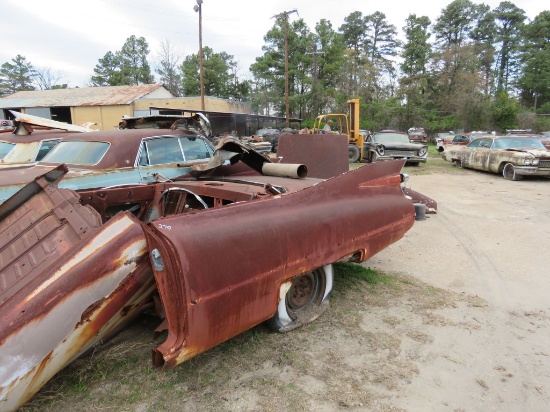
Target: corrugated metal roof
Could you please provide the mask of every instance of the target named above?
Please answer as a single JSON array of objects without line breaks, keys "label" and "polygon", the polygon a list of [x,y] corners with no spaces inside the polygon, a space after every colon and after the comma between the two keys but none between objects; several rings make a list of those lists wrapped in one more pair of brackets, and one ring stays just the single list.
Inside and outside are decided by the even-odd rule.
[{"label": "corrugated metal roof", "polygon": [[20,91],[6,97],[0,99],[0,108],[54,107],[59,106],[67,107],[109,105],[126,105],[149,94],[162,87],[162,84],[146,84],[144,85],[122,86],[92,87],[65,89],[24,91]]}]

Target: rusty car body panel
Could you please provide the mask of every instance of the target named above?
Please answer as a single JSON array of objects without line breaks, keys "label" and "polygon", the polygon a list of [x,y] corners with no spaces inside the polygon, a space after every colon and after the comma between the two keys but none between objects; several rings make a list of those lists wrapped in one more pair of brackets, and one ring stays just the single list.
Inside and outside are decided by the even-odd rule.
[{"label": "rusty car body panel", "polygon": [[32,132],[33,127],[36,126],[43,128],[62,130],[69,132],[93,132],[97,130],[90,127],[96,124],[89,122],[83,126],[71,124],[28,114],[21,113],[13,110],[9,110],[14,117],[14,123],[15,129],[14,133],[22,135]]},{"label": "rusty car body panel", "polygon": [[[306,177],[303,164],[275,164],[232,139],[219,146],[207,165],[197,164],[192,173],[163,182],[74,191],[57,187],[69,169],[64,165],[57,166],[28,184],[0,206],[1,236],[0,259],[0,410],[13,410],[22,405],[61,368],[119,330],[141,312],[158,302],[159,330],[167,329],[166,340],[153,349],[153,365],[160,370],[170,368],[274,316],[293,280],[312,270],[349,257],[360,263],[400,239],[415,223],[414,205],[401,191],[403,161],[376,162],[326,179]],[[344,154],[347,146],[345,141],[341,148]]]},{"label": "rusty car body panel", "polygon": [[[156,259],[163,259],[163,268],[153,268],[167,317],[169,335],[166,342],[155,349],[155,367],[171,367],[273,316],[277,305],[280,285],[297,275],[339,260],[347,256],[356,255],[358,261],[363,261],[400,238],[413,225],[414,209],[401,193],[399,172],[402,164],[398,162],[375,169],[362,168],[304,189],[263,200],[228,206],[219,210],[205,210],[183,219],[179,216],[166,217],[149,226],[147,233],[149,249],[158,253]],[[376,213],[376,218],[366,218],[365,199],[375,196],[384,204],[384,213]],[[216,192],[207,182],[188,182],[184,187],[202,197]],[[282,178],[266,178],[262,176],[253,180],[283,187]],[[228,244],[239,244],[239,248],[221,254]],[[248,256],[262,256],[262,260],[253,260]],[[293,222],[282,227],[281,222]],[[253,195],[248,188],[246,196]],[[265,214],[271,217],[265,222]]]},{"label": "rusty car body panel", "polygon": [[0,316],[2,323],[0,330],[0,410],[12,410],[24,403],[50,378],[73,359],[91,347],[138,312],[154,289],[144,236],[138,221],[130,215],[120,215],[103,225],[94,209],[79,204],[79,197],[72,191],[57,188],[51,182],[60,179],[67,170],[59,167],[28,185],[0,207],[2,242],[0,250]]},{"label": "rusty car body panel", "polygon": [[539,140],[533,137],[517,136],[485,136],[474,140],[466,146],[459,146],[445,150],[443,154],[444,159],[452,162],[461,167],[469,168],[502,174],[505,179],[514,180],[519,180],[524,176],[550,176],[550,153]]}]

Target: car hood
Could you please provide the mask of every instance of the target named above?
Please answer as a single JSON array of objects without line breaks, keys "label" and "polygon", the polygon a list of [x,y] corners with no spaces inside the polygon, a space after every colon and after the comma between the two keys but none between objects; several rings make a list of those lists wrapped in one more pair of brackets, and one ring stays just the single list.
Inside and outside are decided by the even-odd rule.
[{"label": "car hood", "polygon": [[529,154],[537,158],[550,158],[550,153],[548,150],[542,149],[507,149],[506,152],[513,152]]}]

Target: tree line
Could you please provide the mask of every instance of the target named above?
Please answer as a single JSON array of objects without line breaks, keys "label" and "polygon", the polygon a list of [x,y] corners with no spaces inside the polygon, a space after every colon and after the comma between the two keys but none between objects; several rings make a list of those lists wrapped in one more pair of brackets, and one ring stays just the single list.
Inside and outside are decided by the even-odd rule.
[{"label": "tree line", "polygon": [[[302,19],[290,21],[287,14],[280,15],[264,37],[263,53],[250,67],[251,79],[239,77],[235,57],[207,46],[203,48],[203,63],[205,95],[250,101],[256,114],[285,116],[286,106],[285,80],[288,75],[290,116],[302,118],[308,125],[319,113],[347,113],[347,99],[361,98],[361,128],[375,130],[382,128],[406,129],[412,126],[422,126],[431,131],[456,130],[504,130],[514,128],[550,130],[550,11],[543,11],[530,22],[522,10],[509,1],[503,1],[495,9],[467,0],[453,0],[433,22],[426,16],[409,15],[404,24],[400,41],[398,29],[380,11],[366,16],[360,11],[351,12],[337,30],[327,19],[321,19],[312,30]],[[154,69],[159,81],[176,96],[200,95],[198,54],[183,56],[166,40],[152,66],[148,61],[149,45],[144,37],[130,36],[119,51],[105,53],[93,70],[88,86],[129,85],[155,83]],[[21,55],[0,66],[0,92],[2,96],[21,90],[60,88],[50,70],[37,69]],[[285,42],[288,46],[288,72],[285,71]]]}]

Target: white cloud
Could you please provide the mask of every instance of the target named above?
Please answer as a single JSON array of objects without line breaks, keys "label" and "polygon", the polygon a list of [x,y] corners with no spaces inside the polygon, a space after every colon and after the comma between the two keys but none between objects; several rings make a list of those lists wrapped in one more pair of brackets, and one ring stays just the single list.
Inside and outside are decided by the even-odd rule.
[{"label": "white cloud", "polygon": [[[186,55],[198,52],[198,14],[193,11],[195,0],[88,0],[84,2],[72,0],[7,0],[3,10],[3,46],[0,50],[0,64],[9,61],[18,54],[25,56],[34,66],[47,67],[65,74],[63,81],[71,86],[84,85],[91,75],[96,64],[107,52],[119,50],[130,35],[146,38],[151,48],[150,59],[156,58],[161,41],[167,40]],[[291,19],[302,18],[311,29],[323,18],[331,21],[334,28],[338,29],[344,22],[344,18],[354,11],[359,11],[365,15],[379,11],[385,14],[389,22],[400,32],[409,13],[429,16],[434,22],[449,1],[436,3],[432,0],[377,2],[367,2],[355,0],[316,0],[273,1],[267,2],[256,0],[205,0],[202,6],[203,26],[203,46],[209,46],[216,52],[224,51],[233,56],[239,64],[241,74],[245,74],[255,58],[262,55],[263,37],[275,22],[274,15],[287,11],[298,10],[290,15]],[[525,11],[531,20],[544,9],[542,2],[530,0],[515,0],[514,4]],[[493,8],[498,7],[500,0],[493,0],[484,2]]]}]

